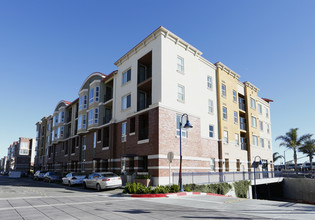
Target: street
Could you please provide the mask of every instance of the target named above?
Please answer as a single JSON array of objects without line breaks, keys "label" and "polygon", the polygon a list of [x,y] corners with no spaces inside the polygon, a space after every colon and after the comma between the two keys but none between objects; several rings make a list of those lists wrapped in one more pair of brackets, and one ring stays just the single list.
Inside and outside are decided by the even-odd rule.
[{"label": "street", "polygon": [[31,180],[27,178],[17,179],[10,179],[5,176],[0,176],[0,218],[5,220],[14,219],[96,219],[177,219],[181,218],[196,219],[286,219],[312,219],[315,215],[315,206],[311,205],[261,200],[251,200],[226,197],[208,196],[190,196],[166,198],[141,198],[121,197],[122,189],[110,190],[99,192],[92,190],[86,190],[79,186],[71,187]]}]

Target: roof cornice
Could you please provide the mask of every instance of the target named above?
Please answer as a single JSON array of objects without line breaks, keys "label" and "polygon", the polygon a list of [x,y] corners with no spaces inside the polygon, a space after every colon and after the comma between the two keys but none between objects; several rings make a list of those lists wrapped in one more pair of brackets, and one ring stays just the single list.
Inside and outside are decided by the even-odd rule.
[{"label": "roof cornice", "polygon": [[256,92],[260,91],[259,90],[259,88],[258,88],[248,81],[244,82],[244,85],[250,88]]},{"label": "roof cornice", "polygon": [[117,66],[119,66],[125,61],[135,54],[144,47],[161,35],[173,41],[177,44],[183,47],[188,51],[194,54],[195,55],[201,56],[202,52],[197,49],[171,32],[165,28],[161,26],[160,26],[148,36],[134,47],[114,63]]},{"label": "roof cornice", "polygon": [[213,64],[217,66],[217,68],[219,68],[227,73],[233,77],[237,79],[241,78],[240,77],[240,75],[239,75],[235,72],[222,63],[220,62],[216,62],[218,63]]}]

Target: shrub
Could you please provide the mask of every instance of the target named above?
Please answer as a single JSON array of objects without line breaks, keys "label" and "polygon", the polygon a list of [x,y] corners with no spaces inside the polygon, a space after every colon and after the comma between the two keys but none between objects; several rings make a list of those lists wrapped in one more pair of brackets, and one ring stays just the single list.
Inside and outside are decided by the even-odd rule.
[{"label": "shrub", "polygon": [[170,188],[169,191],[171,193],[175,193],[179,192],[180,188],[180,186],[175,184],[172,185],[168,188]]},{"label": "shrub", "polygon": [[184,185],[184,187],[185,191],[202,192],[209,193],[220,194],[225,195],[232,187],[230,184],[226,183],[220,183],[216,184],[208,184],[204,185],[188,184]]},{"label": "shrub", "polygon": [[238,181],[233,183],[235,191],[237,197],[242,198],[247,198],[247,194],[248,194],[249,187],[251,184],[251,182],[249,181]]},{"label": "shrub", "polygon": [[128,184],[127,184],[123,192],[123,193],[136,194],[140,192],[142,192],[146,190],[143,188],[147,188],[145,186],[139,183],[130,183]]}]

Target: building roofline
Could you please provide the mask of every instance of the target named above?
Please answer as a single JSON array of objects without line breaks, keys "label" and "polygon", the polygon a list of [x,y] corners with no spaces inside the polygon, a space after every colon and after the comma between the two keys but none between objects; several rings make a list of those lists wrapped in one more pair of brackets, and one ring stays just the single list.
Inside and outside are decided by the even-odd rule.
[{"label": "building roofline", "polygon": [[142,45],[146,45],[151,38],[156,39],[159,35],[163,34],[165,38],[168,37],[172,37],[176,42],[177,43],[175,44],[180,43],[186,47],[186,50],[189,50],[188,49],[197,55],[201,56],[202,54],[203,53],[185,41],[162,26],[160,26],[150,34],[143,40],[126,53],[114,63],[117,66],[124,62],[127,59],[137,52],[138,50]]},{"label": "building roofline", "polygon": [[85,84],[88,80],[90,78],[97,75],[102,77],[103,78],[107,77],[106,76],[106,75],[100,72],[94,72],[90,74],[85,80],[82,84],[79,90],[79,92],[80,92]]},{"label": "building roofline", "polygon": [[216,62],[214,65],[223,70],[227,73],[234,77],[234,78],[239,79],[240,77],[241,76],[234,71],[225,65],[221,62]]}]

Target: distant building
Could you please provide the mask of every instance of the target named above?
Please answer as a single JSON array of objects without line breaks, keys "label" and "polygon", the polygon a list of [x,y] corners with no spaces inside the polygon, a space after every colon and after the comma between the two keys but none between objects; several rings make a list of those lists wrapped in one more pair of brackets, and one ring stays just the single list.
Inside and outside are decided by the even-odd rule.
[{"label": "distant building", "polygon": [[0,171],[6,171],[6,168],[7,156],[4,156],[4,157],[0,159]]},{"label": "distant building", "polygon": [[29,172],[34,169],[35,149],[36,140],[32,138],[26,138],[20,137],[19,140],[14,142],[9,146],[6,166],[6,170],[9,171],[18,171]]}]

